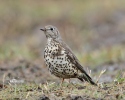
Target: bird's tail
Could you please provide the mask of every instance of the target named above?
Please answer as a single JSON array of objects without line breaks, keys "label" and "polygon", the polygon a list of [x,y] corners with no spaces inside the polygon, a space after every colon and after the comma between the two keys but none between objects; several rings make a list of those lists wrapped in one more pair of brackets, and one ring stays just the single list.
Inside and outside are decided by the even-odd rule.
[{"label": "bird's tail", "polygon": [[84,73],[81,73],[83,74],[79,76],[81,77],[77,78],[82,81],[84,81],[84,80],[92,84],[93,85],[97,86],[97,85],[92,79],[85,71]]}]

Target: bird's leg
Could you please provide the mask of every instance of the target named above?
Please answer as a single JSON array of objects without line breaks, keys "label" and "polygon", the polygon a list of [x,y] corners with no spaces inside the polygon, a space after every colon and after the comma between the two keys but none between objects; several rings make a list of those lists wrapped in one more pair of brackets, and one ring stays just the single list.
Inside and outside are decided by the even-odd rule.
[{"label": "bird's leg", "polygon": [[70,77],[69,79],[69,84],[70,82]]},{"label": "bird's leg", "polygon": [[64,77],[61,82],[60,86],[61,88],[64,81]]}]

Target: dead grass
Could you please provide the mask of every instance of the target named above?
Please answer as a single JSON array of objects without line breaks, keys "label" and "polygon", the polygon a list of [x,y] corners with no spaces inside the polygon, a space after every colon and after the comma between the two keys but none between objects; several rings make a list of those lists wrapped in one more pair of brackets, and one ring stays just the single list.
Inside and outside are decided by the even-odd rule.
[{"label": "dead grass", "polygon": [[98,83],[99,78],[100,80],[101,75],[103,75],[105,71],[101,71],[97,79],[98,86],[93,86],[86,82],[82,83],[79,82],[71,83],[64,82],[60,88],[60,84],[56,82],[48,82],[42,83],[28,82],[26,80],[12,79],[5,83],[5,81],[4,83],[6,77],[4,74],[3,79],[3,83],[0,84],[0,99],[5,100],[20,100],[24,99],[29,100],[39,100],[43,99],[48,98],[51,100],[69,100],[73,99],[78,98],[89,100],[96,100],[101,99],[101,100],[105,99],[108,100],[112,100],[119,99],[117,100],[125,99],[125,79],[125,73],[121,71],[117,74],[115,80],[109,83]]},{"label": "dead grass", "polygon": [[50,98],[50,100],[56,100],[60,99],[67,100],[67,98],[71,99],[79,96],[84,99],[86,99],[85,98],[90,100],[90,99],[94,100],[101,99],[111,100],[112,99],[117,99],[122,100],[120,99],[125,99],[125,94],[124,96],[125,89],[125,85],[124,80],[123,82],[119,84],[114,82],[110,83],[104,83],[100,86],[96,87],[86,83],[83,84],[77,83],[78,84],[74,83],[75,84],[64,83],[62,87],[59,87],[59,84],[54,83],[38,84],[33,83],[17,84],[6,85],[6,87],[0,89],[0,99],[15,100],[20,100],[25,99],[30,100],[34,99],[38,100],[38,99],[46,97]]}]

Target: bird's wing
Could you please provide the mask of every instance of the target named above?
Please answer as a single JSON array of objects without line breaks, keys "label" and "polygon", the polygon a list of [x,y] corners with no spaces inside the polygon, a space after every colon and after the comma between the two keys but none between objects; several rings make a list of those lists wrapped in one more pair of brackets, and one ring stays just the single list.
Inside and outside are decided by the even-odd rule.
[{"label": "bird's wing", "polygon": [[70,62],[71,60],[74,65],[75,63],[75,65],[78,69],[79,70],[83,73],[86,73],[82,66],[79,62],[77,58],[73,53],[71,49],[69,47],[65,42],[61,40],[59,41],[55,40],[55,42],[57,42],[61,45],[59,46],[60,50],[63,50],[64,48],[65,52],[70,60]]},{"label": "bird's wing", "polygon": [[75,66],[78,70],[82,72],[82,74],[81,78],[78,79],[82,80],[82,78],[86,81],[87,81],[94,85],[97,85],[92,79],[86,72],[83,68],[81,64],[79,62],[77,58],[73,53],[71,49],[70,49],[68,45],[66,45],[66,43],[61,40],[62,41],[57,41],[57,40],[55,41],[59,43],[59,47],[60,51],[63,50],[64,50],[68,57],[69,60],[70,58],[70,60]]}]

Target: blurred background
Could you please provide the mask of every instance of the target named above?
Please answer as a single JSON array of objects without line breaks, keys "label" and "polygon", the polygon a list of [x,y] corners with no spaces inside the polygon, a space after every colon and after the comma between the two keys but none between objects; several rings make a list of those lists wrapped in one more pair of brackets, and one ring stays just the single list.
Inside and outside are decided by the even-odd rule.
[{"label": "blurred background", "polygon": [[56,26],[59,30],[65,42],[69,45],[80,61],[82,65],[92,70],[92,76],[98,77],[100,71],[105,69],[107,70],[100,80],[102,82],[107,82],[114,80],[117,75],[122,72],[125,68],[124,63],[125,65],[125,0],[69,0],[65,1],[61,0],[2,0],[0,3],[0,75],[1,82],[3,76],[6,76],[6,80],[13,78],[20,78],[28,81],[43,82],[47,80],[58,80],[55,77],[50,75],[47,69],[43,60],[43,53],[46,43],[46,39],[44,35],[39,29],[47,25],[52,25]]}]

